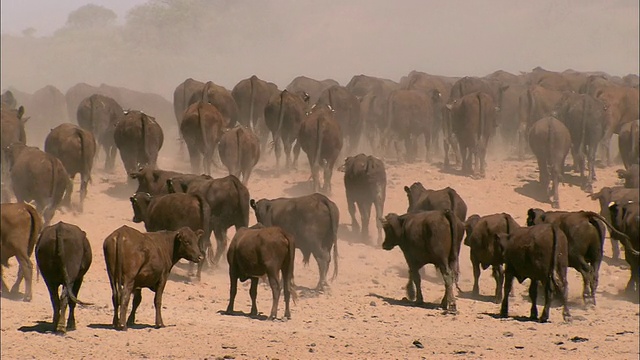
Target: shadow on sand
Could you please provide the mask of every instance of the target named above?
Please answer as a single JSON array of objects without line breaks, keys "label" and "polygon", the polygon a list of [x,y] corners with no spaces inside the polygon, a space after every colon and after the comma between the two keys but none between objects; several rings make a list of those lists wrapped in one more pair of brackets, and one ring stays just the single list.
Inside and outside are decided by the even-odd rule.
[{"label": "shadow on sand", "polygon": [[396,299],[377,294],[373,293],[370,293],[366,296],[374,297],[379,299],[390,305],[409,307],[414,307],[427,309],[434,310],[442,310],[440,304],[429,303],[427,302],[421,304],[417,304],[417,303],[406,298],[407,297],[400,299]]},{"label": "shadow on sand", "polygon": [[118,182],[116,183],[111,183],[109,188],[104,191],[106,195],[119,199],[123,199],[128,200],[134,193],[137,188],[137,182]]}]

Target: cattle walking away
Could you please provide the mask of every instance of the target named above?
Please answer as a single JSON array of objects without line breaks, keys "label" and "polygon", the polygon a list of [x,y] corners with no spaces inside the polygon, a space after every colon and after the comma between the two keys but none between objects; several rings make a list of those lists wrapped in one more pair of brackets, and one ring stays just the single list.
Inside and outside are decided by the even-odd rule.
[{"label": "cattle walking away", "polygon": [[399,216],[393,213],[387,215],[382,221],[385,237],[382,248],[386,250],[391,250],[396,246],[401,248],[408,266],[410,278],[406,288],[409,299],[416,298],[416,303],[420,305],[424,302],[421,287],[420,268],[427,264],[434,264],[442,275],[445,286],[445,293],[440,305],[443,309],[453,313],[457,312],[456,300],[453,287],[457,279],[458,260],[461,241],[464,229],[463,223],[449,210],[439,210],[410,213]]},{"label": "cattle walking away", "polygon": [[315,290],[321,291],[328,285],[326,280],[331,257],[332,247],[334,266],[333,279],[337,278],[338,268],[337,232],[339,220],[339,211],[337,205],[324,195],[316,193],[310,195],[294,198],[263,199],[256,201],[252,199],[249,204],[254,209],[257,221],[266,226],[279,226],[286,232],[294,237],[296,248],[300,249],[303,255],[303,262],[307,265],[312,254],[318,264],[319,272],[319,280]]},{"label": "cattle walking away", "polygon": [[[104,256],[112,292],[112,300],[114,308],[113,327],[117,330],[126,330],[128,326],[135,325],[135,313],[142,300],[142,288],[148,288],[155,292],[154,302],[155,310],[155,328],[165,327],[161,314],[162,306],[162,297],[170,271],[175,264],[182,258],[196,263],[202,261],[203,257],[198,245],[199,239],[203,234],[202,229],[195,232],[185,226],[177,231],[165,231],[142,233],[130,227],[124,225],[107,236],[103,244]],[[125,318],[132,293],[134,298],[131,312],[125,323]]]},{"label": "cattle walking away", "polygon": [[568,244],[566,236],[557,225],[547,224],[542,224],[529,227],[524,227],[513,230],[511,234],[497,234],[495,240],[495,245],[505,265],[504,295],[501,303],[500,317],[508,317],[509,294],[511,290],[514,277],[521,283],[527,278],[531,280],[529,294],[532,304],[530,315],[531,320],[538,320],[537,299],[538,283],[542,281],[545,291],[545,304],[539,322],[546,322],[549,318],[549,311],[553,292],[557,291],[561,296],[563,309],[563,317],[565,321],[570,321],[571,316],[567,304],[568,284],[567,279],[568,253]]},{"label": "cattle walking away", "polygon": [[[266,227],[258,224],[249,228],[240,228],[230,243],[227,258],[229,266],[230,286],[230,298],[226,312],[232,315],[237,291],[237,283],[238,279],[243,282],[250,278],[251,282],[250,295],[252,304],[250,315],[255,317],[258,313],[256,301],[259,276],[267,275],[272,292],[272,306],[269,319],[275,319],[277,315],[278,304],[281,290],[284,289],[285,310],[284,315],[287,319],[291,319],[290,306],[290,300],[291,294],[296,299],[295,289],[292,289],[293,275],[295,259],[295,242],[292,236],[286,233],[280,227]],[[279,271],[282,276],[280,280]]]},{"label": "cattle walking away", "polygon": [[[55,224],[44,228],[39,238],[36,250],[36,260],[50,295],[53,311],[53,330],[57,332],[64,332],[76,329],[75,310],[76,304],[87,305],[92,304],[80,301],[77,297],[85,275],[89,269],[92,262],[92,250],[85,232],[75,225],[59,222]],[[65,317],[67,306],[69,307],[69,316],[65,325]],[[60,285],[62,290],[58,292]]]},{"label": "cattle walking away", "polygon": [[17,279],[10,291],[11,294],[17,294],[22,278],[24,277],[26,287],[24,297],[24,301],[31,301],[32,297],[32,283],[33,265],[30,258],[36,244],[38,237],[43,225],[42,220],[37,212],[31,205],[24,203],[4,203],[0,205],[0,237],[1,241],[0,264],[0,276],[2,287],[2,294],[6,295],[8,291],[7,287],[2,276],[2,267],[8,267],[8,260],[12,257],[16,257],[19,265],[19,269]]}]

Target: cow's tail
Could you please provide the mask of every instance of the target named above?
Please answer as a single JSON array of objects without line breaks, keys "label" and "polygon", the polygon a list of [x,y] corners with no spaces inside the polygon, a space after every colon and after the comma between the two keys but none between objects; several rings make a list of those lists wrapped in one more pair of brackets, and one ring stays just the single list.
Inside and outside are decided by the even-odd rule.
[{"label": "cow's tail", "polygon": [[200,241],[200,245],[201,251],[206,251],[202,253],[209,259],[211,255],[206,252],[207,250],[212,252],[212,245],[210,241],[210,237],[211,233],[210,226],[211,212],[209,204],[203,196],[197,193],[193,194],[197,198],[199,205],[200,215],[201,219],[202,229],[204,233]]},{"label": "cow's tail", "polygon": [[479,127],[477,136],[478,142],[477,146],[480,146],[483,142],[484,138],[485,124],[486,119],[485,118],[482,103],[482,94],[483,93],[479,92],[477,93],[477,97],[479,108]]},{"label": "cow's tail", "polygon": [[527,112],[528,117],[527,122],[527,130],[534,122],[538,120],[534,118],[535,104],[535,98],[532,92],[532,90],[530,86],[527,90],[527,107],[528,105]]},{"label": "cow's tail", "polygon": [[[25,206],[29,214],[31,219],[30,226],[29,238],[27,252],[28,255],[32,254],[38,240],[39,234],[42,228],[42,221],[36,209],[29,205]],[[39,281],[40,274],[40,270],[39,266],[36,266],[36,281]]]},{"label": "cow's tail", "polygon": [[386,150],[390,140],[390,129],[394,122],[394,95],[393,93],[388,96],[387,102],[387,112],[386,123],[384,127],[384,131],[381,134],[381,144],[382,150]]},{"label": "cow's tail", "polygon": [[457,212],[456,203],[455,198],[456,200],[456,194],[455,190],[450,187],[448,187],[447,190],[447,195],[448,195],[451,206],[451,210],[454,214],[454,216]]},{"label": "cow's tail", "polygon": [[61,236],[60,231],[62,224],[58,223],[55,227],[56,245],[56,252],[62,272],[63,276],[63,286],[62,293],[66,292],[69,297],[72,301],[81,305],[92,305],[92,303],[88,303],[78,300],[73,291],[73,285],[70,280],[67,269],[67,263],[65,255],[64,244],[64,240]]},{"label": "cow's tail", "polygon": [[555,172],[552,161],[552,155],[554,150],[553,137],[554,137],[552,125],[553,121],[549,121],[547,132],[548,140],[547,145],[545,148],[545,154],[547,169],[546,169],[550,176],[550,181],[553,181],[553,175]]},{"label": "cow's tail", "polygon": [[245,192],[244,186],[240,182],[237,178],[232,181],[238,195],[238,206],[241,212],[242,217],[242,221],[240,226],[248,227],[249,219],[249,195],[250,194],[246,193],[247,197],[243,196]]},{"label": "cow's tail", "polygon": [[581,118],[581,129],[579,145],[578,149],[577,149],[579,154],[581,154],[581,158],[585,153],[584,150],[586,134],[587,122],[588,102],[587,95],[583,96],[583,102]]},{"label": "cow's tail", "polygon": [[[237,178],[238,176],[238,179],[242,172],[242,154],[241,141],[241,137],[244,131],[243,127],[239,127],[235,129],[236,133],[236,152],[237,156],[236,163],[236,168]],[[247,182],[246,181],[243,176],[243,181]]]},{"label": "cow's tail", "polygon": [[288,277],[289,284],[283,284],[284,286],[288,285],[290,290],[291,296],[295,304],[297,300],[297,295],[294,284],[294,276],[295,250],[295,239],[289,234],[282,230],[282,232],[287,241],[288,245],[289,257],[288,255],[285,271]]},{"label": "cow's tail", "polygon": [[590,211],[586,212],[590,219],[596,218],[603,222],[609,229],[611,237],[615,237],[615,239],[621,241],[625,248],[630,251],[632,255],[636,256],[640,255],[639,249],[634,249],[633,245],[631,244],[630,239],[627,235],[614,228],[612,224],[607,221],[604,217],[597,213]]},{"label": "cow's tail", "polygon": [[254,75],[252,75],[250,79],[250,98],[249,119],[249,126],[252,131],[255,131],[254,126],[255,128],[255,124],[253,122],[254,117],[255,97],[255,93],[256,91],[255,86],[255,82],[259,79]]},{"label": "cow's tail", "polygon": [[458,262],[459,252],[459,244],[457,240],[458,236],[456,222],[457,219],[455,213],[448,209],[443,211],[444,215],[447,219],[449,223],[451,240],[451,244],[450,251],[448,257],[448,264],[450,265],[453,272],[453,280],[457,287],[458,280],[459,276],[459,266]]},{"label": "cow's tail", "polygon": [[550,269],[548,276],[549,276],[548,281],[548,286],[559,290],[564,288],[564,284],[557,280],[556,273],[556,268],[558,252],[558,233],[562,231],[555,224],[551,226],[552,230],[552,236],[553,240]]},{"label": "cow's tail", "polygon": [[141,123],[141,134],[144,157],[145,157],[145,161],[148,163],[151,161],[147,143],[148,133],[147,134],[148,128],[148,119],[146,114],[142,113],[141,113],[140,117]]},{"label": "cow's tail", "polygon": [[314,170],[321,163],[320,158],[322,153],[323,131],[323,126],[322,128],[324,118],[320,115],[317,119],[317,123],[316,146],[314,158],[313,163],[312,165]]},{"label": "cow's tail", "polygon": [[286,89],[281,92],[280,97],[280,103],[278,117],[278,123],[276,131],[273,135],[274,146],[277,146],[278,141],[279,141],[281,136],[281,132],[284,116],[284,106],[285,100],[284,102],[285,93],[287,91]]},{"label": "cow's tail", "polygon": [[123,247],[124,237],[119,234],[112,239],[115,243],[115,263],[113,287],[112,291],[115,295],[117,303],[120,303],[123,290],[124,281],[123,277],[124,257],[124,251]]},{"label": "cow's tail", "polygon": [[84,132],[82,129],[76,129],[76,133],[80,141],[80,149],[83,169],[83,173],[87,176],[87,181],[91,183],[91,176],[92,158],[88,157],[88,148],[89,144]]},{"label": "cow's tail", "polygon": [[328,210],[331,230],[331,234],[333,242],[333,255],[334,269],[332,277],[332,281],[336,279],[338,274],[338,260],[339,256],[338,251],[338,240],[337,236],[338,228],[338,219],[333,212],[331,204],[328,199],[325,203]]},{"label": "cow's tail", "polygon": [[202,112],[201,112],[203,104],[201,101],[198,105],[197,109],[198,121],[199,128],[202,139],[202,148],[206,160],[206,154],[209,154],[210,150],[210,145],[208,142],[207,129],[204,122],[202,118]]},{"label": "cow's tail", "polygon": [[510,215],[503,213],[503,216],[505,220],[506,224],[506,232],[507,234],[511,234],[510,223]]},{"label": "cow's tail", "polygon": [[94,124],[95,118],[94,120],[95,101],[95,96],[91,96],[89,99],[90,103],[90,123],[89,127],[91,128],[88,130],[95,134]]}]

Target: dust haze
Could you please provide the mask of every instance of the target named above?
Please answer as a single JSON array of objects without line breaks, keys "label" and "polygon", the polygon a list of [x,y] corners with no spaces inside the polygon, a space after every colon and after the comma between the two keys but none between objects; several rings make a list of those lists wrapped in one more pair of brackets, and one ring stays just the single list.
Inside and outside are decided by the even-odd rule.
[{"label": "dust haze", "polygon": [[[8,29],[3,25],[1,51],[2,89],[11,87],[30,93],[50,83],[64,92],[76,83],[83,82],[96,86],[102,83],[160,94],[168,99],[177,85],[189,76],[202,81],[211,80],[230,89],[239,81],[254,74],[283,88],[296,76],[303,75],[318,79],[333,78],[344,86],[354,74],[367,74],[397,81],[412,70],[451,76],[473,75],[481,77],[500,68],[516,74],[540,66],[548,70],[604,71],[612,75],[638,73],[639,41],[638,2],[633,0],[600,1],[517,1],[507,0],[477,1],[412,1],[354,0],[345,2],[280,0],[252,1],[154,0],[126,9],[121,0],[113,4],[122,15],[118,16],[109,6],[79,6],[57,30],[45,32],[53,26],[46,23]],[[30,1],[22,5],[3,6],[3,19],[18,16],[10,11],[35,3]],[[37,7],[29,10],[37,18],[42,18]]]}]

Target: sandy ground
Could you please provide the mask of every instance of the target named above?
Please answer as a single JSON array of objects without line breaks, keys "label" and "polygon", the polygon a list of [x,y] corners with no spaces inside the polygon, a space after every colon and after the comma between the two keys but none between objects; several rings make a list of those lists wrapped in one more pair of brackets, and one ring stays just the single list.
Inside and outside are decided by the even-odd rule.
[{"label": "sandy ground", "polygon": [[[530,307],[527,291],[528,282],[514,285],[515,296],[511,301],[509,319],[498,319],[499,306],[491,301],[495,285],[489,270],[483,272],[480,280],[481,300],[469,296],[473,282],[468,246],[461,249],[461,292],[457,294],[458,315],[444,314],[438,307],[444,291],[443,282],[432,265],[427,266],[422,284],[426,305],[418,308],[404,299],[407,267],[399,247],[387,252],[377,246],[350,241],[347,212],[342,173],[334,172],[332,200],[340,207],[339,274],[326,293],[319,294],[299,289],[299,299],[292,307],[292,320],[266,321],[266,317],[226,316],[219,313],[227,307],[229,283],[226,262],[218,268],[205,273],[200,283],[190,281],[184,261],[175,266],[163,298],[163,317],[167,328],[154,329],[153,293],[146,289],[137,316],[138,323],[125,333],[111,329],[113,309],[102,249],[104,237],[124,223],[143,231],[143,225],[131,223],[132,211],[128,198],[134,189],[127,185],[122,163],[118,161],[116,174],[101,173],[103,162],[98,161],[83,214],[57,213],[52,222],[63,221],[78,225],[87,232],[93,251],[93,262],[79,294],[80,299],[95,304],[77,308],[77,330],[60,337],[50,333],[52,312],[48,294],[43,282],[34,283],[33,301],[26,303],[20,299],[3,298],[1,305],[1,355],[3,359],[56,358],[107,359],[111,358],[266,359],[313,359],[526,358],[637,359],[639,352],[639,305],[619,294],[629,279],[627,262],[612,262],[610,242],[605,243],[605,260],[601,268],[596,307],[583,307],[581,295],[582,281],[577,271],[569,269],[569,300],[574,322],[563,323],[560,307],[552,307],[549,324],[526,321]],[[551,208],[535,192],[537,185],[536,161],[500,160],[494,157],[488,161],[487,178],[480,180],[442,172],[438,163],[397,164],[387,161],[388,186],[385,212],[404,213],[408,203],[402,187],[419,180],[428,188],[454,187],[468,204],[468,215],[508,212],[523,226],[529,207]],[[304,154],[298,170],[275,176],[273,170],[273,154],[268,154],[258,166],[249,185],[252,198],[296,196],[309,191],[309,172]],[[568,210],[600,210],[579,187],[566,184],[560,190],[562,208]],[[315,286],[318,274],[314,259],[304,268],[299,251],[295,269],[296,283],[304,289]],[[189,171],[187,161],[176,162],[171,149],[164,149],[159,164],[161,168]],[[613,168],[599,169],[595,190],[619,183]],[[235,309],[249,313],[250,302],[247,282],[239,286]],[[263,313],[270,311],[271,295],[267,285],[261,284],[258,291],[258,309]],[[17,263],[13,258],[3,275],[10,287],[17,271]],[[568,183],[578,183],[575,175],[567,175]],[[283,316],[282,296],[278,316]],[[424,348],[413,345],[417,339]],[[215,176],[226,175],[219,169]]]}]

